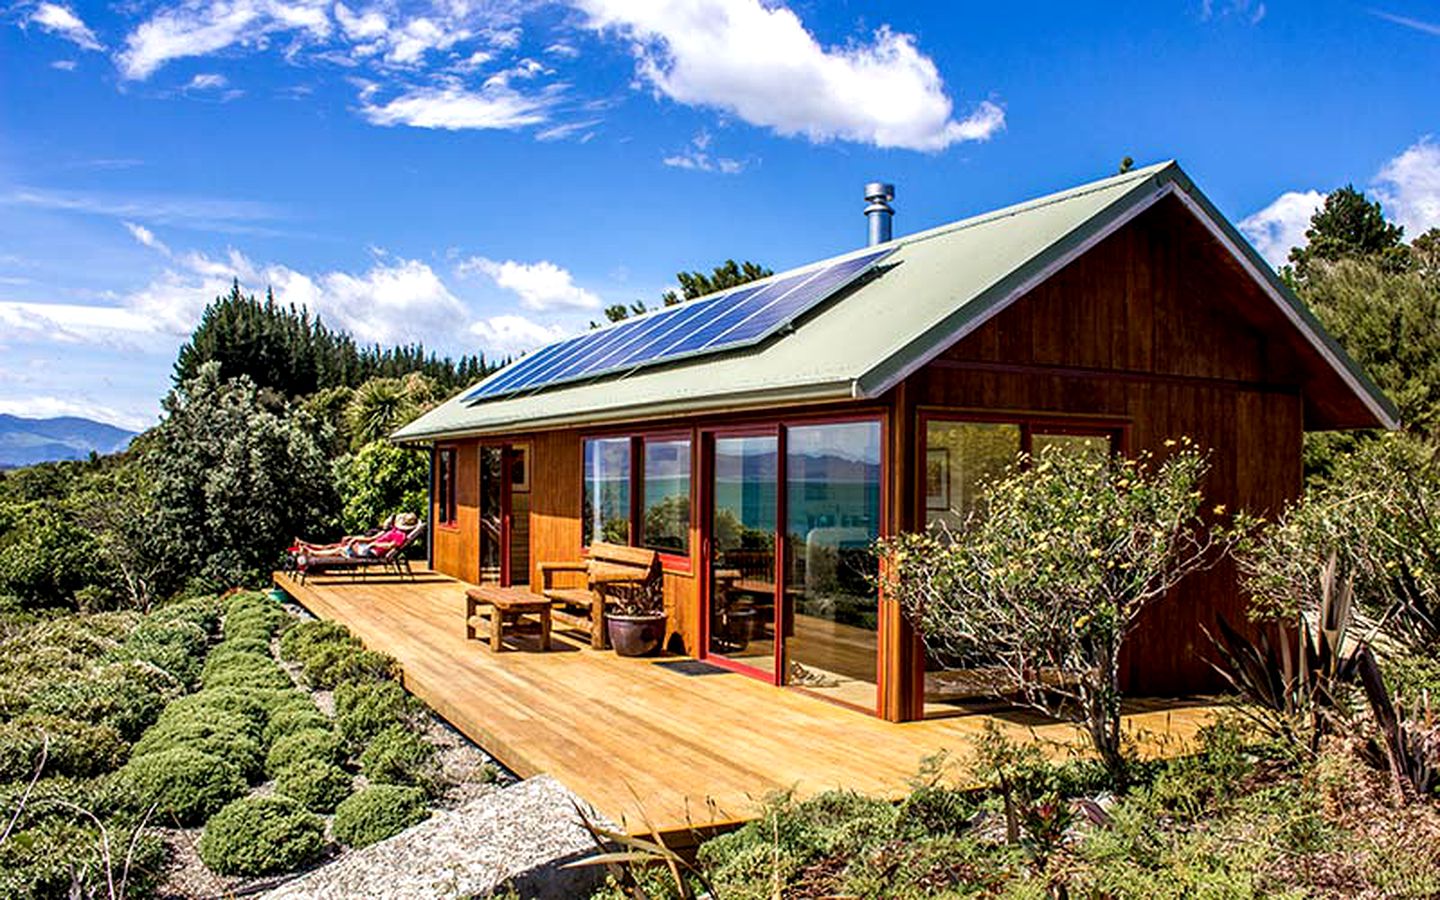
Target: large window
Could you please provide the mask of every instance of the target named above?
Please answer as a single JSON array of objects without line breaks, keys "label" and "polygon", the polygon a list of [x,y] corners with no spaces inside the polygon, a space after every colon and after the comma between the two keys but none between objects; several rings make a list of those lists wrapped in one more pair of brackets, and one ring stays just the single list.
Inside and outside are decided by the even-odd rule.
[{"label": "large window", "polygon": [[871,546],[880,533],[882,466],[880,422],[864,421],[794,426],[786,429],[785,542],[786,591],[793,605],[792,633],[786,643],[789,661],[786,682],[867,708],[875,704],[878,602],[875,584],[877,561]]},{"label": "large window", "polygon": [[584,441],[583,544],[588,546],[598,541],[629,545],[631,533],[631,440],[627,438],[604,438]]},{"label": "large window", "polygon": [[678,555],[688,555],[689,546],[691,484],[691,441],[687,438],[643,439],[643,468],[642,472],[644,504],[641,523],[642,545],[648,548]]},{"label": "large window", "polygon": [[452,525],[457,523],[456,474],[457,452],[455,447],[444,447],[436,451],[436,476],[435,495],[437,508],[436,517],[439,524]]},{"label": "large window", "polygon": [[597,541],[644,546],[672,556],[689,557],[691,514],[691,440],[687,437],[658,435],[597,438],[584,441],[583,539],[585,547]]}]

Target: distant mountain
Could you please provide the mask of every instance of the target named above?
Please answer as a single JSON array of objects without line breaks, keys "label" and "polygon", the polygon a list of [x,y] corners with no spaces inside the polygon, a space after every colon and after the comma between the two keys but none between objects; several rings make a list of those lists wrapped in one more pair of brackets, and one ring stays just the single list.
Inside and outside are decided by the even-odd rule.
[{"label": "distant mountain", "polygon": [[45,419],[30,419],[0,413],[0,468],[12,468],[50,461],[84,459],[92,452],[106,454],[123,450],[137,434],[108,424],[78,417],[61,417]]}]

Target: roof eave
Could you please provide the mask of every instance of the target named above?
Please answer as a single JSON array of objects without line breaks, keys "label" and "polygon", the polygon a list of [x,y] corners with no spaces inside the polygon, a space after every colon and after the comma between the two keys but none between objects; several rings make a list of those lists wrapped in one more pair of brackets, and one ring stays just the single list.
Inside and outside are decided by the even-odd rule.
[{"label": "roof eave", "polygon": [[821,382],[627,405],[602,410],[510,419],[473,427],[455,428],[412,429],[421,419],[392,434],[389,439],[398,444],[415,444],[508,434],[610,425],[645,419],[680,416],[719,410],[743,410],[850,400],[860,396],[854,379],[845,378]]}]

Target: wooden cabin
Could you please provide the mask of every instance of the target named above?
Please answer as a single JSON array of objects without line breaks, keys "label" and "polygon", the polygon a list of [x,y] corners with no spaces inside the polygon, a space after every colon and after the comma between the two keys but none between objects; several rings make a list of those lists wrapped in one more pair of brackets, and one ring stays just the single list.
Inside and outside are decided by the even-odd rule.
[{"label": "wooden cabin", "polygon": [[[540,562],[579,560],[598,539],[656,549],[662,558],[669,649],[900,722],[960,708],[984,693],[982,680],[933,660],[891,602],[872,588],[872,539],[964,516],[981,480],[1042,446],[1134,453],[1186,435],[1213,452],[1206,502],[1262,513],[1276,511],[1301,491],[1301,444],[1305,430],[1396,427],[1395,412],[1385,397],[1172,161],[855,251],[747,286],[618,323],[535,351],[400,430],[395,440],[430,447],[433,455],[432,567],[464,581],[538,586]],[[1225,563],[1186,581],[1141,624],[1124,666],[1131,693],[1177,696],[1213,687],[1204,632],[1218,615],[1244,620],[1234,569]]]}]

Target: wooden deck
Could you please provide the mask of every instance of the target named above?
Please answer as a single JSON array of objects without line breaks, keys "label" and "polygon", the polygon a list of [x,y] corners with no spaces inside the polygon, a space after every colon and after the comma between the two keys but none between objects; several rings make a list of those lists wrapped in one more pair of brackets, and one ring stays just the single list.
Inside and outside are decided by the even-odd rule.
[{"label": "wooden deck", "polygon": [[[403,664],[406,687],[521,777],[548,772],[613,821],[643,832],[643,819],[672,836],[751,819],[758,800],[770,791],[793,789],[802,797],[836,786],[892,798],[902,797],[923,759],[943,750],[963,761],[988,716],[977,714],[897,724],[731,672],[690,675],[657,664],[682,658],[627,660],[589,648],[559,632],[552,653],[534,652],[532,643],[495,655],[485,642],[464,639],[465,583],[420,570],[414,582],[379,576],[357,581],[346,577],[312,578],[304,585],[280,572],[274,582],[317,616],[343,623],[369,647],[392,654]],[[1184,748],[1212,713],[1206,705],[1142,704],[1127,720],[1145,752],[1172,754]],[[1076,728],[1016,713],[996,718],[1009,731],[1078,747],[1084,744]]]}]

